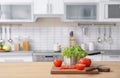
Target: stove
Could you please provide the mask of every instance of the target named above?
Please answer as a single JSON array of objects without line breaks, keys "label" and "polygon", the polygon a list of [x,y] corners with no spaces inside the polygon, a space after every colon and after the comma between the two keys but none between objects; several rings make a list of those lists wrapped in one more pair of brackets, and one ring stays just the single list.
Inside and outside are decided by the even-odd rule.
[{"label": "stove", "polygon": [[63,57],[62,57],[60,52],[48,51],[34,51],[33,56],[33,61],[36,62],[43,62],[52,61],[56,58],[60,58],[63,59]]}]

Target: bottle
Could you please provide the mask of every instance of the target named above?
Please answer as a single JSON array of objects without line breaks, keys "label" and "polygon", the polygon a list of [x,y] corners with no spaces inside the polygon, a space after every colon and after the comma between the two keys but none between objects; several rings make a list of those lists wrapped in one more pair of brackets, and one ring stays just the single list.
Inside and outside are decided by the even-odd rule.
[{"label": "bottle", "polygon": [[29,48],[29,42],[28,38],[25,38],[23,41],[23,50],[25,51],[29,51],[30,46]]},{"label": "bottle", "polygon": [[76,39],[74,37],[73,31],[71,31],[70,34],[70,41],[69,39],[70,46],[72,46],[76,44]]}]

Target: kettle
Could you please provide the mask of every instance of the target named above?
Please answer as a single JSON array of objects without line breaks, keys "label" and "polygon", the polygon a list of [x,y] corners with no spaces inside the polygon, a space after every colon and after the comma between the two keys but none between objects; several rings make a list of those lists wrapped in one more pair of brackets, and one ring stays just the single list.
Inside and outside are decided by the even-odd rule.
[{"label": "kettle", "polygon": [[54,43],[53,50],[55,52],[60,52],[61,50],[61,44],[60,46],[57,42],[55,45]]}]

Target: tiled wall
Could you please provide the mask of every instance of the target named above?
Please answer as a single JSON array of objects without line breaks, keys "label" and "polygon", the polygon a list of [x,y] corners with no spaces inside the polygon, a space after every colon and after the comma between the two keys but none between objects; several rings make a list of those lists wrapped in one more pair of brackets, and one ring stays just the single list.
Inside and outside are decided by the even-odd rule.
[{"label": "tiled wall", "polygon": [[[25,37],[29,37],[30,44],[31,46],[31,50],[53,50],[53,46],[55,43],[59,43],[62,47],[65,47],[69,45],[69,35],[70,31],[74,31],[74,34],[78,44],[80,45],[82,43],[86,44],[86,49],[88,49],[88,43],[90,42],[94,42],[96,51],[98,49],[110,49],[114,50],[112,49],[118,50],[120,47],[119,48],[120,42],[120,27],[118,26],[112,26],[112,33],[113,43],[111,44],[108,43],[108,41],[103,41],[102,43],[98,43],[97,40],[99,34],[98,33],[98,27],[100,26],[83,26],[87,28],[86,32],[88,33],[84,34],[83,35],[82,28],[84,27],[80,26],[72,26],[60,25],[62,26],[53,25],[53,26],[48,24],[48,27],[47,25],[45,26],[33,25],[33,24],[29,26],[17,26],[17,25],[12,27],[12,38],[15,42],[16,38],[16,36],[19,36],[21,40],[22,41]],[[104,30],[104,26],[101,26],[101,36],[103,40]],[[106,37],[108,38],[109,27],[107,26],[106,25],[107,33],[106,31],[107,36]],[[3,38],[5,38],[4,35],[3,33]]]},{"label": "tiled wall", "polygon": [[[16,26],[12,27],[12,38],[15,42],[16,36],[19,36],[21,40],[25,38],[25,37],[29,37],[31,48],[33,50],[51,50],[53,49],[53,45],[56,43],[58,43],[64,47],[69,45],[69,33],[70,31],[74,31],[74,34],[78,44],[80,45],[81,43],[85,43],[86,45],[86,49],[88,49],[88,43],[90,42],[94,42],[95,44],[96,49],[119,49],[120,41],[120,30],[119,32],[120,27],[112,27],[112,33],[113,43],[111,45],[106,41],[107,42],[103,41],[102,43],[98,43],[97,41],[98,33],[98,26],[86,26],[87,28],[87,33],[85,34],[83,34],[82,29],[82,27],[76,26],[44,26],[46,27],[42,26],[38,27],[38,26]],[[103,40],[103,34],[104,30],[103,32],[104,27],[101,27],[101,36]],[[108,36],[108,27],[106,27],[107,29],[107,38]]]}]

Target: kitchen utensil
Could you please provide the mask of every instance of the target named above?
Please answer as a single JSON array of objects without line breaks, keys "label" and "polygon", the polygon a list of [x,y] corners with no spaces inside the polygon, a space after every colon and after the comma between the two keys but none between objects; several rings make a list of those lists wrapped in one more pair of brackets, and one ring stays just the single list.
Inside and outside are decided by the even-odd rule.
[{"label": "kitchen utensil", "polygon": [[89,71],[89,72],[84,70],[72,69],[60,69],[60,67],[52,67],[51,72],[51,74],[99,74],[99,71],[97,70]]},{"label": "kitchen utensil", "polygon": [[102,40],[100,36],[101,36],[101,31],[99,26],[98,28],[98,35],[99,35],[97,39],[98,44],[99,43],[102,43]]},{"label": "kitchen utensil", "polygon": [[11,43],[14,41],[11,39],[11,25],[9,28],[9,37],[8,42]]},{"label": "kitchen utensil", "polygon": [[0,39],[0,43],[3,43],[4,41],[2,38],[2,27],[0,27],[0,37],[1,35]]},{"label": "kitchen utensil", "polygon": [[113,41],[111,34],[112,36],[111,27],[110,25],[109,30],[109,36],[107,40],[110,45],[111,43],[112,45]]},{"label": "kitchen utensil", "polygon": [[102,66],[98,68],[98,71],[101,72],[110,72],[110,68],[108,67],[104,67]]},{"label": "kitchen utensil", "polygon": [[88,27],[84,26],[82,28],[82,33],[85,35],[87,35],[87,31]]},{"label": "kitchen utensil", "polygon": [[65,56],[64,57],[64,64],[69,66],[77,64],[77,63],[79,59],[78,58],[74,56],[70,58],[69,58]]},{"label": "kitchen utensil", "polygon": [[87,72],[92,71],[97,69],[99,72],[110,72],[110,68],[108,67],[106,67],[102,65],[97,65],[99,66],[93,66],[86,68],[86,70]]},{"label": "kitchen utensil", "polygon": [[92,71],[99,68],[100,67],[104,65],[99,65],[97,66],[93,66],[86,68],[86,71]]},{"label": "kitchen utensil", "polygon": [[108,41],[107,40],[106,35],[106,27],[104,25],[104,42]]},{"label": "kitchen utensil", "polygon": [[98,51],[98,52],[87,53],[89,54],[87,55],[92,55],[90,56],[94,55],[97,55],[102,53]]},{"label": "kitchen utensil", "polygon": [[7,40],[7,29],[8,28],[4,27],[4,33],[5,31],[4,35],[6,35],[4,37],[6,43]]}]

